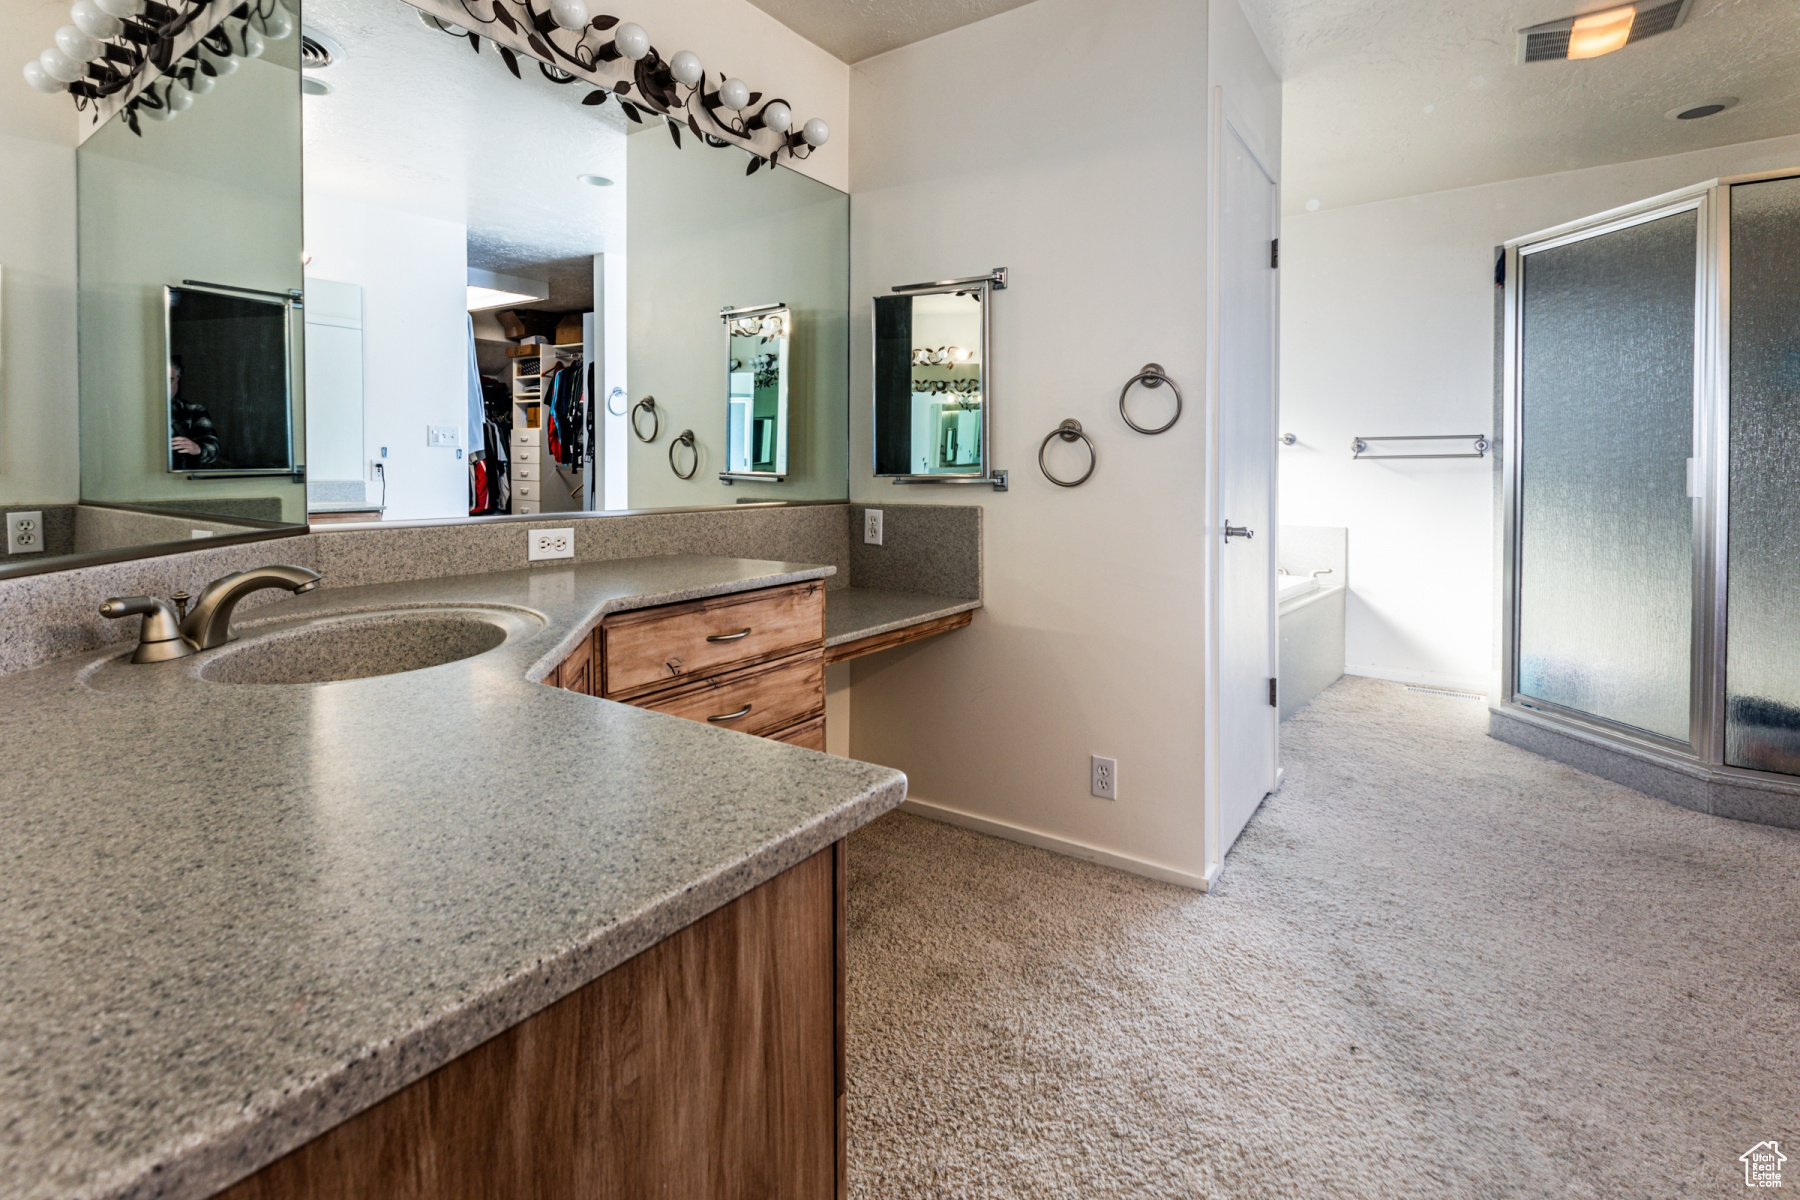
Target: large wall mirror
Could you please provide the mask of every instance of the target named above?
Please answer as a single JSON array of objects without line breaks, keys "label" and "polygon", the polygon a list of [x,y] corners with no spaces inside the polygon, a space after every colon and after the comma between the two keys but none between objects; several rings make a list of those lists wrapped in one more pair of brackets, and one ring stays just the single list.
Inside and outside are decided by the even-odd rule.
[{"label": "large wall mirror", "polygon": [[[196,537],[276,537],[324,522],[459,520],[784,501],[848,499],[848,195],[784,166],[748,173],[746,153],[629,119],[618,103],[583,104],[588,88],[524,58],[509,63],[399,0],[308,0],[301,21],[187,89],[174,109],[106,120],[78,150],[81,503],[45,513],[47,551],[26,564],[9,555],[0,572],[167,551]],[[756,332],[721,322],[732,308],[759,309]]]}]

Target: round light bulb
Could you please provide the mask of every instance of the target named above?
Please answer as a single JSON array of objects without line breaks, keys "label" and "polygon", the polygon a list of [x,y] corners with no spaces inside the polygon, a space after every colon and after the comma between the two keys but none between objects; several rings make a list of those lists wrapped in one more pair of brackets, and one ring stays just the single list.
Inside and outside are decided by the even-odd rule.
[{"label": "round light bulb", "polygon": [[184,87],[194,95],[204,95],[210,92],[216,84],[216,80],[202,71],[195,69],[190,80],[184,82]]},{"label": "round light bulb", "polygon": [[829,126],[823,120],[815,117],[806,121],[802,130],[802,137],[807,144],[816,148],[825,144],[830,136]]},{"label": "round light bulb", "polygon": [[94,61],[102,56],[103,50],[100,42],[73,25],[66,25],[56,29],[55,42],[58,49],[70,59],[82,63],[86,63]]},{"label": "round light bulb", "polygon": [[66,84],[82,79],[87,73],[84,65],[71,59],[57,48],[46,48],[38,57],[41,68],[51,78]]},{"label": "round light bulb", "polygon": [[762,333],[769,336],[775,336],[780,334],[782,330],[782,322],[779,316],[772,315],[765,318],[760,325]]},{"label": "round light bulb", "polygon": [[649,37],[642,27],[632,22],[624,22],[617,27],[614,37],[614,46],[623,57],[635,61],[642,59],[647,55],[650,47]]},{"label": "round light bulb", "polygon": [[253,17],[253,21],[267,39],[274,40],[283,40],[293,33],[294,25],[292,16],[279,5],[270,5],[270,12]]},{"label": "round light bulb", "polygon": [[763,108],[760,115],[763,123],[766,127],[778,133],[786,133],[792,126],[792,112],[788,105],[779,100],[774,100]]},{"label": "round light bulb", "polygon": [[175,112],[185,111],[193,105],[194,101],[193,95],[185,89],[171,86],[166,89],[163,98],[169,109]]},{"label": "round light bulb", "polygon": [[258,58],[265,52],[266,44],[261,33],[252,26],[247,23],[240,26],[234,35],[230,39],[234,52],[241,57],[253,59]]},{"label": "round light bulb", "polygon": [[120,20],[136,16],[142,11],[141,0],[94,0],[95,5],[104,13]]},{"label": "round light bulb", "polygon": [[684,50],[676,53],[669,61],[670,72],[676,80],[685,86],[693,87],[705,77],[702,62],[694,52]]},{"label": "round light bulb", "polygon": [[92,0],[76,0],[71,9],[71,16],[76,26],[91,37],[102,40],[117,37],[123,30],[123,24],[119,19],[105,12]]},{"label": "round light bulb", "polygon": [[562,29],[572,31],[583,30],[588,26],[591,16],[585,0],[551,0],[550,11],[553,21]]},{"label": "round light bulb", "polygon": [[720,86],[718,94],[721,106],[734,111],[739,111],[748,106],[750,91],[748,85],[741,80],[733,78],[727,80]]},{"label": "round light bulb", "polygon": [[238,68],[238,61],[230,55],[220,55],[204,44],[201,52],[203,61],[212,65],[217,75],[223,76],[234,73]]},{"label": "round light bulb", "polygon": [[39,61],[34,59],[24,64],[23,72],[28,85],[39,92],[50,94],[65,91],[65,85],[47,73]]}]

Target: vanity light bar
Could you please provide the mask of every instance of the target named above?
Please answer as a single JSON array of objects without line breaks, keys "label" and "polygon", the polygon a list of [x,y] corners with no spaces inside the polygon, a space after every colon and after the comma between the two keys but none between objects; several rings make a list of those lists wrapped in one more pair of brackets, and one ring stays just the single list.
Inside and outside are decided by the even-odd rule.
[{"label": "vanity light bar", "polygon": [[993,290],[1004,290],[1007,285],[1008,268],[1003,267],[994,269],[987,275],[905,285],[894,286],[891,290],[895,293],[904,293],[936,290],[963,285],[990,284]]}]

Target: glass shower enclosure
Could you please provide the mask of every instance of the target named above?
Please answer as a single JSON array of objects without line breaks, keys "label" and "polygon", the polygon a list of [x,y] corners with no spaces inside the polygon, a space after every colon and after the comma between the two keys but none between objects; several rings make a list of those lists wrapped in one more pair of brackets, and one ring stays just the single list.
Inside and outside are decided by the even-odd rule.
[{"label": "glass shower enclosure", "polygon": [[[1629,764],[1624,781],[1697,808],[1800,825],[1800,170],[1712,181],[1520,239],[1505,246],[1501,341],[1505,542],[1503,699],[1494,730],[1507,721],[1530,723],[1536,749],[1623,778],[1594,763]],[[1580,751],[1567,756],[1545,747],[1555,734]],[[1670,773],[1666,789],[1643,782],[1658,767]],[[1739,793],[1756,796],[1749,808],[1721,801]]]}]

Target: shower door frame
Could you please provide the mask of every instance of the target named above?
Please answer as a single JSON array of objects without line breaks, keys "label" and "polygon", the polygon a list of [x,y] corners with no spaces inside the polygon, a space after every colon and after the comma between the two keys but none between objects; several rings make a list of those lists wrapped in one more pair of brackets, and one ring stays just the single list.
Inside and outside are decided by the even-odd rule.
[{"label": "shower door frame", "polygon": [[[1715,179],[1505,242],[1502,387],[1504,403],[1501,463],[1504,497],[1502,707],[1525,710],[1635,748],[1700,764],[1717,764],[1722,743],[1722,709],[1714,683],[1722,682],[1724,597],[1721,585],[1724,542],[1724,506],[1719,497],[1725,470],[1724,377],[1720,374],[1721,328],[1720,263],[1725,263],[1722,191],[1727,181]],[[1691,466],[1688,488],[1692,510],[1691,555],[1689,739],[1674,739],[1519,692],[1522,544],[1520,535],[1523,474],[1520,433],[1523,422],[1523,260],[1537,253],[1690,211],[1696,214]]]}]

